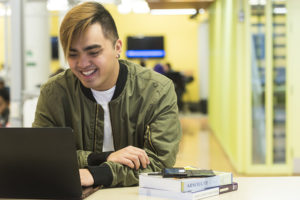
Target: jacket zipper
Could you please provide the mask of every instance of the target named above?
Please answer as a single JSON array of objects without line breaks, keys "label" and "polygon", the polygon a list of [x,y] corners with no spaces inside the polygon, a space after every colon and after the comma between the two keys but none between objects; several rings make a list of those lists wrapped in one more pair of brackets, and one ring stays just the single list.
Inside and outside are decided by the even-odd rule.
[{"label": "jacket zipper", "polygon": [[109,101],[108,105],[109,109],[109,116],[110,118],[109,119],[111,123],[111,128],[113,141],[113,145],[114,151],[116,146],[115,143],[114,131],[115,133],[114,128],[113,122],[111,118],[111,109],[112,111],[111,106]]},{"label": "jacket zipper", "polygon": [[96,112],[95,121],[94,136],[94,141],[93,152],[95,152],[96,146],[96,136],[97,124],[97,120],[99,108],[98,104],[96,104]]},{"label": "jacket zipper", "polygon": [[155,153],[156,155],[157,153],[152,142],[151,137],[151,132],[150,127],[151,126],[147,125],[146,134],[147,132],[147,138],[149,142],[150,147],[152,148]]}]

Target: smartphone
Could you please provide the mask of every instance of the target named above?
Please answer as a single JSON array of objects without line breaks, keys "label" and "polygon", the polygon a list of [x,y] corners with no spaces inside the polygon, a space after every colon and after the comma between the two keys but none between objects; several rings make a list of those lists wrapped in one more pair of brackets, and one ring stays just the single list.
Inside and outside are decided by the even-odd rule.
[{"label": "smartphone", "polygon": [[164,177],[172,177],[179,178],[196,177],[208,177],[215,176],[213,170],[186,170],[183,168],[164,168],[162,171],[163,178]]},{"label": "smartphone", "polygon": [[173,177],[178,178],[182,178],[187,177],[187,173],[185,169],[183,168],[165,168],[162,170],[162,174],[164,178]]},{"label": "smartphone", "polygon": [[215,172],[214,174],[213,170],[186,170],[187,176],[190,177],[208,177],[215,176]]}]

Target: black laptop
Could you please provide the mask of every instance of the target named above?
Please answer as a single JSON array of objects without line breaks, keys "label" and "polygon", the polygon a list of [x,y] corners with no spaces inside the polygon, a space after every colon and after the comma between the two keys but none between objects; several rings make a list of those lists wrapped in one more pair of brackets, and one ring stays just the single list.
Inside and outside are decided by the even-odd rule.
[{"label": "black laptop", "polygon": [[[74,135],[72,129],[68,128],[0,128],[0,198],[59,199],[83,199],[83,194],[79,174],[76,152]],[[89,188],[87,191],[95,191]]]}]

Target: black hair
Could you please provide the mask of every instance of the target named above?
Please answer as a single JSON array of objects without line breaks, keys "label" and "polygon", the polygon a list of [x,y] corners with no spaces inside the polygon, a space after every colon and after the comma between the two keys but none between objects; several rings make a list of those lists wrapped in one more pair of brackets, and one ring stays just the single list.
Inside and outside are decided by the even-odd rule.
[{"label": "black hair", "polygon": [[114,20],[109,11],[104,8],[104,6],[99,3],[93,2],[89,2],[92,4],[94,4],[97,11],[94,15],[91,23],[93,24],[97,22],[99,22],[100,23],[104,34],[106,38],[111,38],[114,44],[118,38],[119,40],[119,37],[116,25]]}]

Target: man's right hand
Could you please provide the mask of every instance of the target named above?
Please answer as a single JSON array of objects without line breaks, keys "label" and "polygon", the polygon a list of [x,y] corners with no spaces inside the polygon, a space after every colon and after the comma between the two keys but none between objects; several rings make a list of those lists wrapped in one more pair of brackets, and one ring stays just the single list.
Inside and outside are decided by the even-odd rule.
[{"label": "man's right hand", "polygon": [[127,166],[133,169],[134,167],[136,170],[138,169],[142,166],[144,168],[146,168],[148,164],[150,164],[149,158],[145,151],[142,149],[136,147],[130,146],[128,146],[124,148],[112,153],[108,156],[107,161],[110,161],[119,163]]}]

